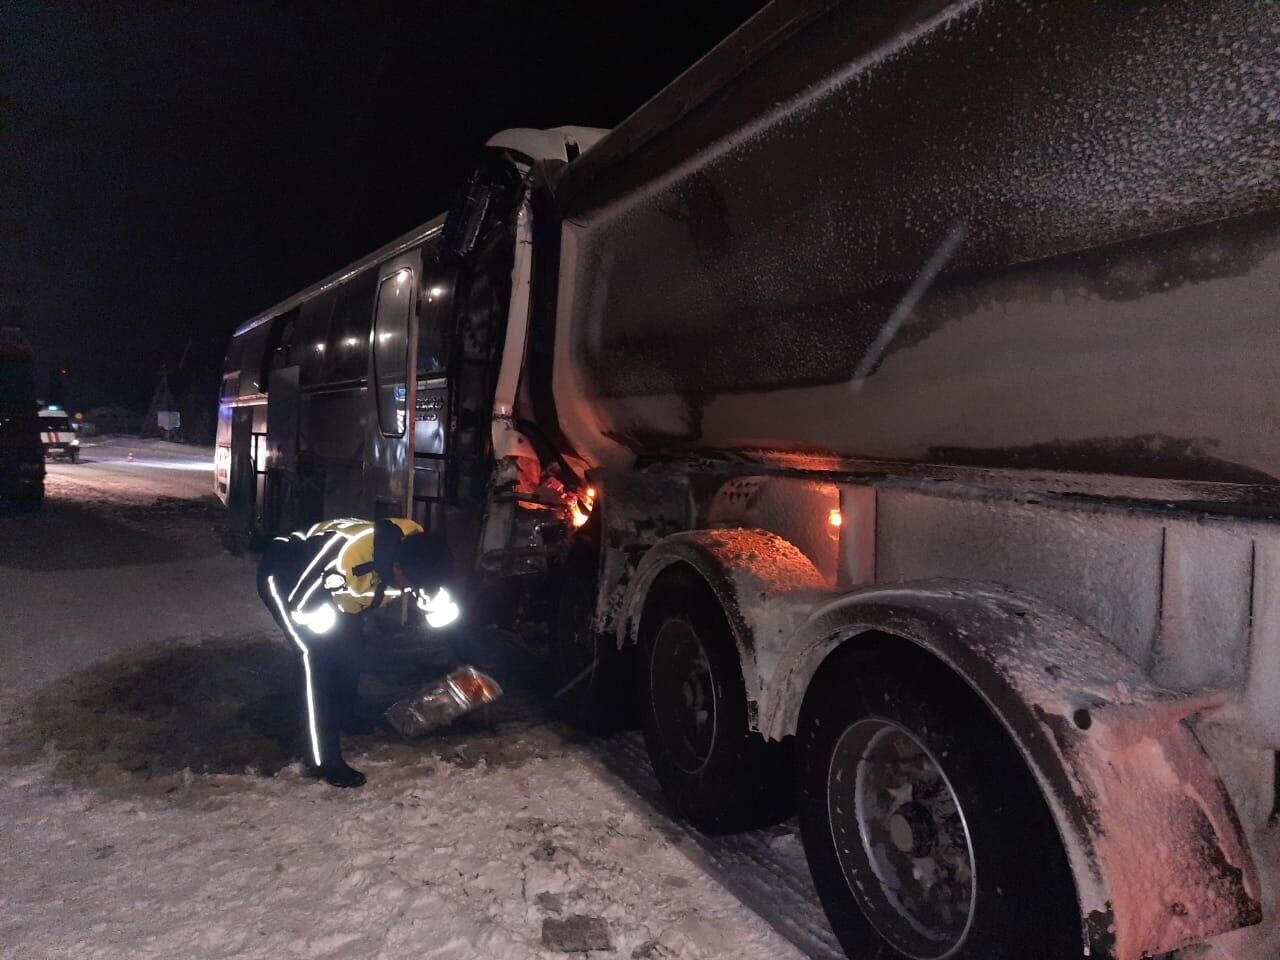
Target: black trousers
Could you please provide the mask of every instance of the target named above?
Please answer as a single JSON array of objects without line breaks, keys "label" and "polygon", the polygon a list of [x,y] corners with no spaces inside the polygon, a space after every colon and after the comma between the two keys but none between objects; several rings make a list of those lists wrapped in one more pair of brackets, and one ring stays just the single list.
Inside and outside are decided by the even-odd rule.
[{"label": "black trousers", "polygon": [[341,760],[340,733],[353,724],[358,704],[357,690],[362,660],[363,638],[362,624],[357,616],[340,613],[333,629],[319,636],[288,620],[286,611],[288,595],[314,553],[304,542],[293,540],[288,542],[272,541],[259,567],[257,582],[259,595],[299,656],[299,676],[302,706],[301,728],[304,756],[308,765],[316,767],[331,765]]}]

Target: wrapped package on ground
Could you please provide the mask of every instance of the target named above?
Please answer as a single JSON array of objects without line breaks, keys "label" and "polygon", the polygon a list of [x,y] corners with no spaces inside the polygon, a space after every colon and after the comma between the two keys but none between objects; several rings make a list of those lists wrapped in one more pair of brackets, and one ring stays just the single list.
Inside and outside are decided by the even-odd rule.
[{"label": "wrapped package on ground", "polygon": [[464,666],[456,669],[445,677],[425,687],[419,692],[392,705],[384,714],[388,723],[403,736],[409,738],[416,737],[447,724],[461,715],[477,707],[494,702],[502,695],[502,688],[494,679],[470,666]]}]

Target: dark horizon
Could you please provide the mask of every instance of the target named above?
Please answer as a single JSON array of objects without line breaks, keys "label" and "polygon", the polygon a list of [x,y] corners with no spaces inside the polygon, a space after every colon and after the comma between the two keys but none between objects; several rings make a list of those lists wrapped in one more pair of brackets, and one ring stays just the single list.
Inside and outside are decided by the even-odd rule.
[{"label": "dark horizon", "polygon": [[10,171],[3,201],[3,247],[12,254],[0,269],[0,285],[21,294],[46,393],[50,371],[65,369],[64,400],[85,408],[108,403],[144,408],[164,364],[176,378],[216,372],[231,329],[247,318],[444,210],[486,138],[506,126],[615,125],[753,13],[760,2],[725,3],[690,9],[664,0],[628,17],[586,2],[556,4],[554,11],[484,2],[457,9],[445,4],[365,8],[342,4],[304,11],[292,5],[103,9],[25,3],[9,8],[0,44],[5,70],[3,149]]}]

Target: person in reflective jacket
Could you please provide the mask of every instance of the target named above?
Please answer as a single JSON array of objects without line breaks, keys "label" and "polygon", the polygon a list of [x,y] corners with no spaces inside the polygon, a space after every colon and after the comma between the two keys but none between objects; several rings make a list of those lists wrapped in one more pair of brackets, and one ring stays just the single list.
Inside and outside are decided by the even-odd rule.
[{"label": "person in reflective jacket", "polygon": [[431,627],[443,627],[457,618],[459,611],[444,585],[452,564],[442,537],[425,533],[420,525],[408,519],[337,519],[315,524],[310,529],[272,540],[257,571],[259,596],[301,656],[307,772],[338,787],[358,787],[366,781],[363,774],[346,764],[341,755],[340,731],[353,720],[364,619],[370,612],[409,592]]}]

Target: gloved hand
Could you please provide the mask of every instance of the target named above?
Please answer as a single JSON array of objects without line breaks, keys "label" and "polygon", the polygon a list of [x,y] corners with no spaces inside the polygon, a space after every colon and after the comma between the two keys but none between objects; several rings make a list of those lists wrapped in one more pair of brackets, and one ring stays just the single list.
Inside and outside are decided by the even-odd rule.
[{"label": "gloved hand", "polygon": [[295,609],[290,616],[294,623],[304,628],[314,635],[322,635],[331,631],[337,622],[337,612],[332,603],[324,602],[305,611]]},{"label": "gloved hand", "polygon": [[457,620],[461,613],[460,609],[446,588],[442,586],[433,594],[425,589],[418,589],[416,603],[418,608],[423,612],[428,626],[437,629],[447,626]]}]

